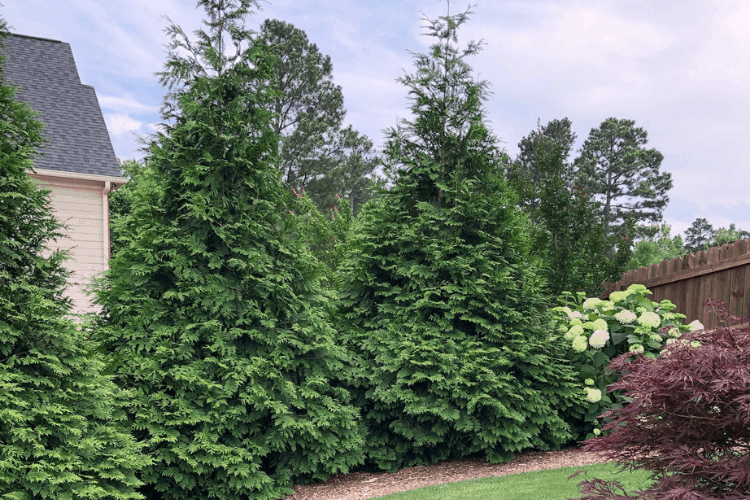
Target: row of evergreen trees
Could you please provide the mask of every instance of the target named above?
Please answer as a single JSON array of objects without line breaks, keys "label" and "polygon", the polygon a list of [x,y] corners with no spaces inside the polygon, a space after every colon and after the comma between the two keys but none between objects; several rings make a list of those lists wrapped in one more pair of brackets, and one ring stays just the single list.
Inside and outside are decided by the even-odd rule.
[{"label": "row of evergreen trees", "polygon": [[[394,186],[364,206],[356,219],[343,217],[344,226],[322,224],[312,203],[283,189],[278,168],[278,141],[266,103],[279,96],[273,85],[275,57],[262,43],[243,48],[250,35],[242,23],[254,0],[198,0],[207,13],[206,28],[193,44],[176,25],[169,30],[173,42],[161,81],[170,89],[163,108],[163,128],[149,144],[144,168],[133,175],[129,214],[114,223],[119,246],[106,274],[93,288],[101,313],[89,316],[81,328],[66,319],[64,251],[41,257],[45,242],[60,236],[43,189],[27,176],[41,139],[39,122],[8,86],[0,86],[0,208],[0,494],[9,498],[273,499],[291,492],[290,485],[364,467],[391,469],[445,459],[484,457],[493,462],[506,461],[525,449],[557,449],[576,438],[571,429],[588,405],[564,355],[564,343],[550,327],[541,258],[533,253],[532,224],[503,176],[503,156],[482,117],[487,83],[473,81],[463,58],[480,50],[473,41],[461,55],[450,43],[470,12],[431,21],[430,34],[438,39],[427,55],[415,54],[417,72],[400,80],[411,90],[414,118],[388,131],[387,154]],[[232,57],[219,48],[227,38],[237,47]]]}]

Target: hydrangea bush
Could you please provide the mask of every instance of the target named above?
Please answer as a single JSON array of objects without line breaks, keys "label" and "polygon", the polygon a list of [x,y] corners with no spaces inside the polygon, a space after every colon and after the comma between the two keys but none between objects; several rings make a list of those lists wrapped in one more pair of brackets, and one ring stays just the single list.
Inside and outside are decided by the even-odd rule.
[{"label": "hydrangea bush", "polygon": [[688,325],[681,324],[686,315],[673,312],[676,307],[671,301],[652,302],[647,296],[652,293],[644,285],[634,284],[624,291],[613,292],[608,300],[586,297],[582,291],[574,295],[566,291],[559,299],[565,305],[551,309],[559,331],[568,345],[567,357],[571,360],[580,377],[582,390],[589,404],[582,422],[578,422],[579,437],[591,438],[601,434],[601,425],[607,421],[599,417],[604,411],[614,408],[619,408],[631,400],[617,392],[607,394],[607,386],[619,380],[619,373],[608,370],[610,359],[629,352],[634,355],[641,354],[652,359],[657,358],[663,345],[672,343],[685,332],[699,330],[704,327],[697,320]]}]

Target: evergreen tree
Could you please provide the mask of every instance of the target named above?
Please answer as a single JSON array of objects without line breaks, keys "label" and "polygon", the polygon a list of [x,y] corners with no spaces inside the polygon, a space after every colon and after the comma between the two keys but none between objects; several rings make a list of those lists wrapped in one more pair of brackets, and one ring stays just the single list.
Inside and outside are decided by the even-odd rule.
[{"label": "evergreen tree", "polygon": [[688,252],[693,254],[699,251],[706,250],[713,239],[715,232],[712,225],[708,222],[706,218],[696,218],[691,225],[685,232],[685,248]]},{"label": "evergreen tree", "polygon": [[[136,401],[128,417],[156,461],[143,475],[147,497],[166,499],[271,499],[289,494],[294,480],[325,479],[363,461],[363,441],[356,408],[347,404],[350,396],[336,379],[348,358],[325,317],[328,297],[320,285],[320,268],[298,237],[297,217],[287,214],[291,193],[284,192],[275,163],[278,137],[271,131],[268,104],[277,94],[269,87],[248,94],[249,83],[272,79],[274,59],[261,44],[243,47],[249,36],[241,21],[255,3],[248,0],[198,1],[207,12],[207,31],[197,31],[198,43],[191,43],[179,27],[170,26],[171,49],[161,81],[170,87],[163,109],[164,131],[152,140],[145,159],[148,168],[134,191],[132,213],[119,222],[129,229],[120,232],[121,248],[110,262],[110,272],[96,284],[97,302],[105,308],[94,329],[121,384],[136,391]],[[235,45],[235,56],[226,56],[221,43],[226,34]]]},{"label": "evergreen tree", "polygon": [[569,427],[557,412],[583,406],[582,390],[573,383],[573,371],[564,359],[564,344],[549,325],[538,262],[530,257],[529,220],[516,208],[516,198],[503,179],[496,142],[484,124],[481,103],[485,95],[486,82],[475,83],[463,58],[480,50],[473,41],[460,57],[450,41],[468,17],[467,13],[444,17],[432,24],[430,35],[439,39],[427,55],[415,54],[417,73],[400,79],[413,93],[415,121],[388,131],[387,154],[395,186],[364,207],[358,216],[341,270],[340,317],[343,337],[358,357],[350,378],[370,432],[367,445],[369,463],[385,469],[452,458],[483,456],[495,463],[508,460],[523,450],[557,448],[572,437]]},{"label": "evergreen tree", "polygon": [[11,499],[54,498],[101,499],[127,499],[142,498],[135,489],[141,484],[135,473],[150,462],[124,424],[124,407],[129,404],[129,391],[118,391],[112,379],[103,373],[104,363],[84,328],[80,328],[68,317],[73,303],[64,295],[69,274],[62,265],[69,253],[58,249],[45,256],[51,242],[63,237],[62,226],[51,213],[48,190],[27,175],[34,172],[33,160],[43,142],[41,121],[28,104],[16,101],[16,90],[4,81],[3,41],[7,35],[5,20],[0,19],[0,497]]},{"label": "evergreen tree", "polygon": [[310,43],[305,32],[286,22],[274,19],[265,21],[262,25],[258,42],[266,44],[277,59],[275,70],[275,89],[282,91],[271,103],[270,109],[276,113],[272,121],[272,129],[280,137],[278,166],[282,174],[282,180],[288,188],[304,189],[322,212],[327,214],[337,202],[336,193],[349,199],[353,214],[372,196],[375,180],[373,172],[379,163],[379,157],[372,151],[373,143],[366,136],[362,136],[350,126],[342,128],[345,113],[341,88],[332,83],[332,66],[330,56],[322,56],[315,44]]},{"label": "evergreen tree", "polygon": [[590,200],[587,192],[566,186],[566,167],[564,163],[565,146],[547,139],[540,133],[535,154],[533,169],[536,174],[538,185],[536,197],[540,206],[535,210],[529,211],[536,230],[532,239],[542,258],[546,272],[548,288],[554,298],[565,291],[574,292],[583,291],[588,296],[599,296],[603,291],[602,283],[617,281],[625,270],[621,260],[611,260],[606,255],[607,248],[618,247],[627,252],[632,243],[628,240],[613,241],[615,237],[607,237],[603,223],[599,215],[600,204]]},{"label": "evergreen tree", "polygon": [[[121,246],[121,236],[129,233],[129,228],[125,227],[120,231],[122,225],[118,223],[122,219],[126,218],[128,214],[132,212],[135,194],[140,183],[146,182],[152,178],[150,170],[136,160],[127,160],[123,162],[118,160],[123,176],[128,178],[128,181],[110,192],[109,197],[110,241],[110,248],[111,256],[114,256],[119,250]],[[140,191],[149,191],[149,189],[143,189]]]},{"label": "evergreen tree", "polygon": [[547,174],[539,168],[541,156],[545,154],[550,142],[558,148],[560,152],[563,168],[560,174],[564,187],[569,190],[572,188],[575,171],[573,164],[566,162],[577,135],[572,130],[572,122],[567,118],[560,120],[552,120],[543,128],[538,120],[537,130],[533,130],[518,143],[519,155],[509,166],[506,172],[506,177],[509,183],[519,196],[522,208],[528,211],[537,209],[541,202],[539,195],[544,183],[543,177]]},{"label": "evergreen tree", "polygon": [[[602,202],[601,215],[608,235],[623,237],[627,232],[625,220],[626,214],[630,214],[636,223],[647,221],[657,222],[661,221],[663,210],[669,200],[666,192],[672,188],[671,173],[659,171],[663,156],[657,149],[644,149],[647,140],[647,132],[643,129],[635,126],[635,121],[623,119],[609,118],[597,128],[592,129],[582,147],[580,156],[574,161],[576,167],[575,186],[584,189]],[[607,254],[611,257],[615,252],[613,247]]]},{"label": "evergreen tree", "polygon": [[345,245],[348,240],[354,219],[348,200],[337,197],[339,203],[331,209],[329,217],[324,216],[317,208],[306,192],[300,193],[293,189],[297,199],[295,207],[296,212],[300,218],[299,231],[300,239],[310,250],[312,254],[321,264],[325,278],[325,283],[329,289],[336,289],[337,272],[343,258]]}]

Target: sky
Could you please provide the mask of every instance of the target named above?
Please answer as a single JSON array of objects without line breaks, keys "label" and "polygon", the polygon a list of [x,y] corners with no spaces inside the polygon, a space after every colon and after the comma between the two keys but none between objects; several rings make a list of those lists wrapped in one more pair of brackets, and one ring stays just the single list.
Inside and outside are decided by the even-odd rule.
[{"label": "sky", "polygon": [[[706,218],[715,228],[735,225],[750,232],[750,28],[750,2],[746,1],[526,0],[459,1],[433,0],[270,0],[246,20],[246,26],[257,31],[265,19],[280,19],[304,31],[323,55],[331,56],[334,84],[341,86],[347,113],[343,122],[371,139],[379,152],[385,144],[385,129],[396,126],[398,119],[410,118],[408,89],[396,79],[414,71],[412,52],[426,53],[436,38],[425,36],[428,19],[466,11],[470,4],[472,13],[458,33],[458,49],[464,49],[470,40],[483,40],[482,52],[466,59],[477,79],[489,81],[492,93],[484,104],[487,123],[509,156],[516,157],[520,139],[554,119],[569,118],[577,137],[570,160],[574,159],[591,130],[608,118],[629,119],[648,133],[646,148],[654,148],[664,155],[660,170],[672,173],[673,183],[663,221],[671,225],[673,235],[683,233],[697,217]],[[1,0],[0,14],[15,33],[59,40],[71,44],[82,83],[94,86],[118,159],[142,158],[137,138],[154,132],[161,119],[159,109],[165,92],[154,73],[163,69],[168,39],[163,30],[170,24],[165,15],[189,34],[203,27],[204,11],[192,0]]]}]

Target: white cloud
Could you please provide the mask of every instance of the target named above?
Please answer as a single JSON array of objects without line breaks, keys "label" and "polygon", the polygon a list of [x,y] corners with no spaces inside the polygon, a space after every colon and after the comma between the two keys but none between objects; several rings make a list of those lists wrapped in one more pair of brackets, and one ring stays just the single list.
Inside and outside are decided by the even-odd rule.
[{"label": "white cloud", "polygon": [[138,132],[143,124],[143,122],[136,120],[125,114],[116,113],[118,114],[107,113],[109,114],[104,114],[104,118],[110,133],[119,138],[130,132]]},{"label": "white cloud", "polygon": [[107,95],[103,95],[98,97],[99,102],[102,109],[106,109],[116,111],[152,113],[158,111],[158,106],[151,106],[144,104],[129,96],[127,97],[119,97]]}]

